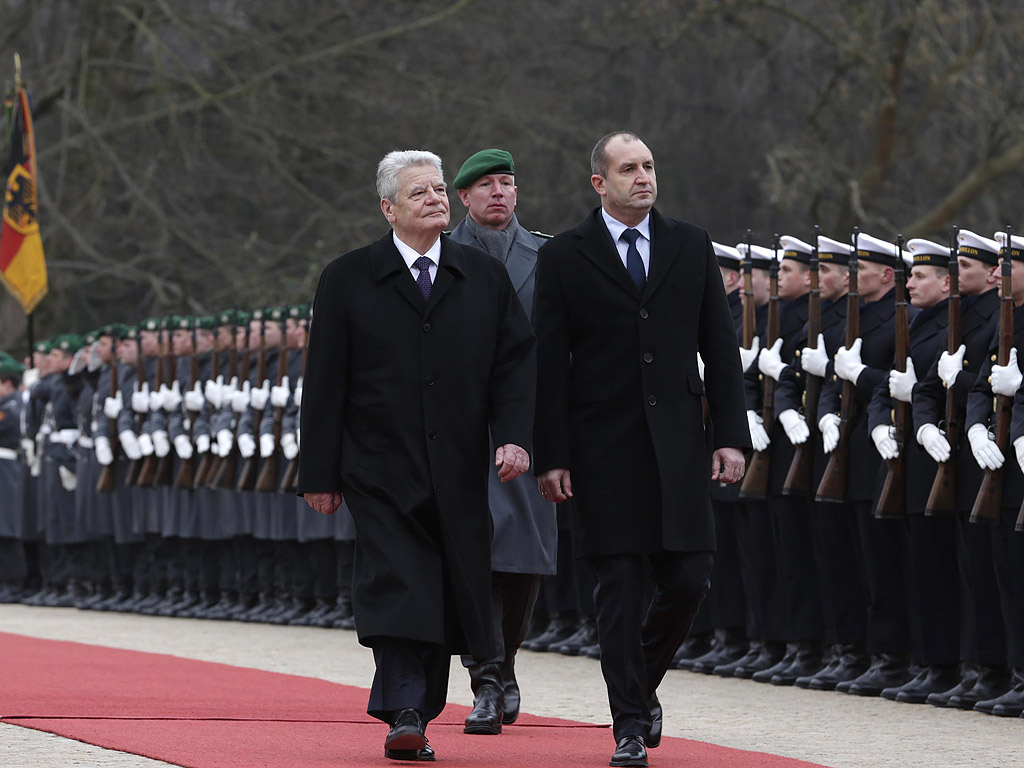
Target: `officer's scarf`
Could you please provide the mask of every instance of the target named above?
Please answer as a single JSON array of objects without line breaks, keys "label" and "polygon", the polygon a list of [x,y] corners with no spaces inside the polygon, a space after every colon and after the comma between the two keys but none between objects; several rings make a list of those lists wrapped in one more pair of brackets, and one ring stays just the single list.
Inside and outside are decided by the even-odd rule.
[{"label": "officer's scarf", "polygon": [[502,262],[506,262],[518,225],[517,219],[514,213],[510,222],[504,230],[496,231],[480,225],[470,216],[466,217],[467,229],[483,246],[488,253]]}]

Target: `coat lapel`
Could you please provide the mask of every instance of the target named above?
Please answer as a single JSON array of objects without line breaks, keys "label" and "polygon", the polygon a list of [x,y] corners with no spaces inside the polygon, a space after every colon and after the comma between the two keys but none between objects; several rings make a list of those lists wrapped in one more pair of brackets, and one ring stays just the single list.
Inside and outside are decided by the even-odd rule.
[{"label": "coat lapel", "polygon": [[579,248],[583,254],[613,281],[638,300],[642,295],[627,271],[620,258],[609,233],[601,218],[601,208],[597,208],[574,232],[579,239]]},{"label": "coat lapel", "polygon": [[438,270],[426,306],[424,317],[428,317],[457,279],[461,279],[465,273],[465,256],[461,246],[446,235],[441,235],[441,253]]},{"label": "coat lapel", "polygon": [[513,242],[506,261],[506,267],[513,286],[517,293],[525,283],[536,267],[537,255],[537,249],[526,243],[523,237],[523,231],[520,227],[515,233]]},{"label": "coat lapel", "polygon": [[650,297],[670,271],[681,249],[683,239],[681,231],[674,223],[662,217],[655,208],[651,210],[651,217],[652,249],[647,281],[643,293],[644,300]]},{"label": "coat lapel", "polygon": [[[393,235],[390,230],[386,235],[373,244],[371,250],[371,260],[373,277],[378,282],[388,279],[392,281],[397,291],[419,314],[423,314],[426,305],[420,290],[408,269],[405,262],[394,243]],[[434,299],[435,289],[431,290],[431,299]],[[439,277],[442,271],[440,266],[438,272]],[[443,243],[442,245],[442,265],[443,263]]]}]

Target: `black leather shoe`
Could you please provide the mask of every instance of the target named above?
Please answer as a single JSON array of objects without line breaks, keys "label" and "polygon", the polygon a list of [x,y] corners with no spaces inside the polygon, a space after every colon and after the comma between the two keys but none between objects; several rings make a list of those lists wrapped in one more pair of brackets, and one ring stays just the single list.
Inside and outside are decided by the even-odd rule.
[{"label": "black leather shoe", "polygon": [[733,677],[736,669],[754,662],[760,654],[762,645],[761,641],[752,641],[747,646],[743,655],[730,663],[726,663],[715,667],[712,671],[714,675],[725,677]]},{"label": "black leather shoe", "polygon": [[[835,690],[841,685],[845,686],[866,672],[870,665],[870,660],[866,653],[858,646],[852,645],[837,646],[836,653],[831,664],[813,675],[806,683],[806,687],[815,690]],[[801,685],[801,680],[797,680],[797,685]]]},{"label": "black leather shoe", "polygon": [[559,643],[573,635],[579,627],[579,621],[577,615],[567,616],[555,615],[551,619],[546,629],[538,637],[525,641],[521,646],[526,649],[537,652],[547,652],[552,644]]},{"label": "black leather shoe", "polygon": [[428,744],[420,750],[395,750],[385,749],[385,756],[389,759],[404,761],[435,761],[436,758],[434,750]]},{"label": "black leather shoe", "polygon": [[912,678],[906,658],[900,655],[888,654],[879,654],[866,672],[848,684],[840,684],[835,688],[842,692],[863,696],[879,696],[884,689],[903,685]]},{"label": "black leather shoe", "polygon": [[596,625],[594,617],[584,617],[581,621],[579,627],[575,633],[561,642],[552,644],[547,650],[569,656],[578,656],[582,648],[598,643],[598,638]]},{"label": "black leather shoe", "polygon": [[520,713],[521,693],[515,674],[515,656],[513,652],[501,666],[501,676],[504,692],[502,723],[507,725],[512,724],[516,721]]},{"label": "black leather shoe", "polygon": [[809,677],[821,669],[823,665],[821,653],[817,644],[801,642],[797,644],[796,651],[792,661],[786,668],[773,675],[770,679],[771,685],[786,686],[794,685],[798,679]]},{"label": "black leather shoe", "polygon": [[922,704],[926,702],[930,695],[947,691],[956,684],[960,677],[957,665],[937,665],[924,668],[912,681],[895,689],[891,688],[882,691],[882,697],[904,703]]},{"label": "black leather shoe", "polygon": [[478,664],[469,668],[472,689],[475,695],[473,708],[470,714],[465,718],[464,733],[482,735],[497,735],[501,733],[503,718],[504,696],[501,670],[497,663]]},{"label": "black leather shoe", "polygon": [[663,712],[662,707],[655,693],[652,693],[648,701],[648,706],[651,719],[651,726],[645,739],[645,745],[651,748],[655,748],[659,746],[661,741],[663,720]]},{"label": "black leather shoe", "polygon": [[760,683],[770,683],[773,676],[779,674],[789,667],[796,659],[798,644],[794,643],[788,643],[783,657],[776,664],[766,669],[760,670],[752,674],[751,679]]},{"label": "black leather shoe", "polygon": [[1006,717],[1020,717],[1024,711],[1024,671],[1014,670],[1011,681],[1012,687],[1006,692],[996,698],[978,701],[974,706],[974,710],[994,715]]},{"label": "black leather shoe", "polygon": [[965,680],[961,682],[962,690],[956,691],[951,691],[945,705],[949,707],[967,710],[973,709],[978,702],[996,699],[1010,690],[1013,686],[1011,673],[1007,669],[983,666],[978,668],[976,678],[971,681]]},{"label": "black leather shoe", "polygon": [[311,609],[302,616],[288,622],[292,625],[307,626],[315,626],[316,622],[335,607],[333,601],[328,601],[322,598],[316,598]]},{"label": "black leather shoe", "polygon": [[691,669],[696,660],[711,650],[713,637],[711,633],[696,635],[690,635],[680,646],[672,660],[671,667],[677,669]]},{"label": "black leather shoe", "polygon": [[596,643],[582,648],[581,648],[578,655],[584,657],[599,660],[601,656],[600,643]]},{"label": "black leather shoe", "polygon": [[643,736],[631,735],[624,737],[617,742],[617,748],[610,761],[608,766],[619,767],[625,766],[645,768],[648,764],[647,753]]},{"label": "black leather shoe", "polygon": [[406,708],[401,710],[395,715],[392,726],[385,741],[385,753],[399,751],[417,753],[428,745],[425,736],[425,725],[418,710],[411,708]]}]

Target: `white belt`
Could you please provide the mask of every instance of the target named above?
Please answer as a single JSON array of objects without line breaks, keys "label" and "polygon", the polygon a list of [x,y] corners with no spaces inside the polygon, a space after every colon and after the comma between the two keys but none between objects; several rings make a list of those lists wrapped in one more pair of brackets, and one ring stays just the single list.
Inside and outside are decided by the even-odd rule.
[{"label": "white belt", "polygon": [[50,442],[62,444],[69,446],[74,445],[78,440],[80,433],[80,431],[76,429],[64,429],[50,434]]},{"label": "white belt", "polygon": [[0,460],[18,460],[18,453],[14,449],[4,448],[0,448]]}]

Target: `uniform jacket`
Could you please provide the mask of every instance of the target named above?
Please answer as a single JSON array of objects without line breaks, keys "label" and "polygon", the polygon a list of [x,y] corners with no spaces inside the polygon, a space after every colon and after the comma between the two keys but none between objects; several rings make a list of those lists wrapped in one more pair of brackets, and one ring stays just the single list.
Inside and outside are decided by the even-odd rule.
[{"label": "uniform jacket", "polygon": [[642,293],[629,277],[597,208],[580,226],[556,236],[540,249],[534,317],[538,335],[538,402],[535,432],[537,474],[557,467],[572,470],[574,529],[578,554],[647,553],[663,551],[709,551],[715,548],[714,523],[709,496],[710,456],[705,439],[701,396],[704,390],[697,369],[697,352],[702,354],[715,447],[750,448],[750,439],[742,409],[743,384],[734,328],[710,238],[704,229],[651,212],[652,248],[648,278]]}]

